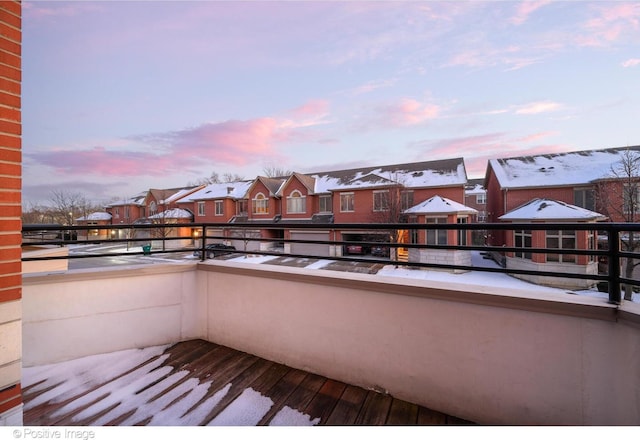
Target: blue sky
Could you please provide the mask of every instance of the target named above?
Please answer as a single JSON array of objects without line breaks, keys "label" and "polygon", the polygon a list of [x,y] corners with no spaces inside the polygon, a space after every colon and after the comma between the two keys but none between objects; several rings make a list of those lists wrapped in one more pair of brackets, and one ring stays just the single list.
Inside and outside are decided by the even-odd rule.
[{"label": "blue sky", "polygon": [[251,1],[70,1],[23,1],[23,198],[26,203],[47,202],[52,190],[80,192],[96,202],[129,197],[146,189],[181,187],[217,172],[237,174],[250,180],[272,166],[304,172],[464,157],[469,178],[483,177],[488,158],[627,146],[640,144],[640,2],[604,1],[415,1]]}]

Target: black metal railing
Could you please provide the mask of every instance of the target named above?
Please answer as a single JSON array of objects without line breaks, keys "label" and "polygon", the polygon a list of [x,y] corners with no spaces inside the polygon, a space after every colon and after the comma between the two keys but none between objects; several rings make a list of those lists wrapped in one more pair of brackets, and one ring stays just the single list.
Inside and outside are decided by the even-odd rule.
[{"label": "black metal railing", "polygon": [[[606,286],[610,303],[619,304],[622,298],[621,288],[626,285],[638,290],[640,281],[628,276],[622,276],[621,267],[629,258],[640,266],[640,223],[577,223],[543,224],[532,223],[506,224],[470,223],[464,224],[428,224],[406,223],[378,224],[336,224],[288,223],[283,221],[275,223],[218,224],[214,223],[99,225],[83,226],[23,225],[23,246],[118,243],[135,244],[142,247],[142,251],[84,253],[50,257],[23,257],[22,261],[87,258],[195,252],[204,260],[207,253],[206,245],[218,241],[233,241],[243,243],[242,249],[237,248],[233,253],[282,256],[284,244],[302,243],[343,249],[350,244],[366,247],[383,246],[390,249],[428,249],[482,251],[501,258],[512,253],[543,254],[586,256],[598,262],[600,269],[597,274],[586,274],[509,268],[504,265],[493,267],[416,262],[385,258],[346,256],[341,252],[335,252],[331,255],[315,255],[311,253],[285,253],[290,257],[389,264],[400,266],[454,270],[469,270],[522,275],[581,279],[590,280]],[[558,230],[563,231],[592,231],[598,238],[597,246],[570,249],[525,246],[510,247],[490,245],[490,238],[486,244],[424,244],[398,241],[393,238],[401,231],[426,231],[430,230],[472,231],[487,237],[499,233],[512,233],[516,231]],[[350,240],[308,240],[285,238],[285,231],[302,231],[327,231],[330,238],[345,235],[358,238]],[[268,245],[262,250],[248,245],[255,242]],[[151,243],[161,244],[162,249],[151,249]],[[169,244],[180,240],[177,246]]]}]

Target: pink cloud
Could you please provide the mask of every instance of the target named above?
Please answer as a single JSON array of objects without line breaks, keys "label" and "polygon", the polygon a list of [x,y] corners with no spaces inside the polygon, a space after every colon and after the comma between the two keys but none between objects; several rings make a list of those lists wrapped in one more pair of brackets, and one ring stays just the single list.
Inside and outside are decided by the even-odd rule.
[{"label": "pink cloud", "polygon": [[539,102],[534,102],[520,106],[515,110],[515,114],[522,115],[531,115],[543,113],[553,112],[562,109],[562,104],[556,102],[548,101],[537,101]]},{"label": "pink cloud", "polygon": [[301,106],[297,107],[292,111],[293,115],[300,117],[305,117],[323,115],[327,114],[329,109],[329,101],[321,99],[317,99],[315,100],[311,100]]},{"label": "pink cloud", "polygon": [[23,14],[26,19],[34,19],[61,16],[75,16],[84,12],[95,11],[102,11],[103,9],[100,4],[85,2],[74,2],[70,3],[66,2],[30,2],[22,1]]},{"label": "pink cloud", "polygon": [[626,35],[632,34],[634,39],[637,38],[637,33],[640,28],[640,3],[635,2],[629,3],[623,3],[612,2],[608,3],[602,3],[608,5],[597,9],[599,16],[591,19],[585,23],[584,27],[588,34],[584,35],[579,35],[576,39],[579,45],[588,46],[604,46],[621,39]]},{"label": "pink cloud", "polygon": [[550,3],[550,0],[541,0],[539,1],[521,1],[518,5],[515,15],[509,20],[512,24],[516,25],[520,25],[527,21],[530,15],[540,8]]},{"label": "pink cloud", "polygon": [[566,151],[567,147],[563,145],[545,144],[537,144],[529,146],[523,145],[556,134],[552,132],[542,132],[529,134],[518,138],[511,138],[505,133],[498,132],[479,135],[413,143],[412,147],[420,151],[420,155],[416,160],[440,158],[464,157],[466,169],[469,176],[474,177],[484,176],[488,159],[505,157],[520,156]]},{"label": "pink cloud", "polygon": [[382,121],[393,126],[407,126],[423,124],[438,117],[441,109],[438,105],[427,103],[422,103],[414,99],[404,98],[400,102],[381,107],[378,112]]},{"label": "pink cloud", "polygon": [[294,130],[279,130],[277,120],[269,117],[245,121],[228,121],[220,123],[203,124],[197,127],[171,132],[129,137],[130,144],[127,150],[122,149],[122,140],[117,140],[108,146],[81,147],[76,149],[60,148],[51,151],[29,154],[28,158],[33,162],[52,167],[58,172],[68,175],[138,176],[143,175],[159,176],[177,172],[188,172],[208,163],[233,166],[239,166],[266,160],[277,161],[283,159],[275,147],[296,137]]},{"label": "pink cloud", "polygon": [[640,58],[631,58],[621,63],[622,66],[626,68],[630,67],[634,67],[638,65],[640,65]]}]

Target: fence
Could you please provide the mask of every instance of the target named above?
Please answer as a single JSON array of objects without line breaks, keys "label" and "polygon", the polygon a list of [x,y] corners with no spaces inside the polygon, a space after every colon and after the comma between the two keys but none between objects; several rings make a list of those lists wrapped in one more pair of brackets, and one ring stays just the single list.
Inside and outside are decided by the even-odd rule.
[{"label": "fence", "polygon": [[[390,264],[390,260],[397,266],[465,271],[467,270],[504,273],[514,275],[585,279],[598,283],[609,294],[609,303],[620,304],[622,297],[621,289],[626,285],[634,289],[640,288],[640,281],[626,271],[623,277],[621,267],[640,265],[640,224],[632,223],[490,224],[486,223],[464,224],[419,224],[415,223],[355,224],[322,224],[286,222],[257,223],[230,224],[202,223],[69,226],[51,225],[23,225],[23,246],[56,245],[114,243],[135,243],[144,249],[139,252],[124,252],[94,253],[56,257],[23,257],[23,261],[59,259],[92,258],[108,256],[163,254],[198,250],[202,261],[207,257],[206,245],[213,242],[239,240],[245,244],[240,250],[237,246],[233,253],[318,258],[318,254],[311,252],[298,253],[285,250],[294,244],[329,246],[335,252],[323,253],[322,259]],[[511,253],[586,256],[598,262],[599,271],[592,274],[557,271],[517,269],[503,263],[500,267],[479,267],[468,264],[455,264],[406,260],[394,258],[398,250],[419,250],[478,251],[485,252],[500,260]],[[497,231],[512,234],[516,231],[587,231],[598,237],[598,241],[588,248],[534,247],[532,242],[520,242],[518,246],[510,247],[487,244],[478,245],[474,239],[471,244],[433,244],[397,239],[399,231],[409,231],[408,237],[415,237],[418,231],[444,231],[474,231],[475,235],[488,236]],[[381,245],[390,250],[391,258],[346,255],[342,250],[351,245],[356,245],[366,249]],[[327,237],[339,236],[344,239],[314,239],[286,238],[285,230],[311,232],[324,231]],[[162,250],[150,249],[149,245],[151,240],[163,242]],[[106,231],[98,239],[92,239],[89,231]],[[178,246],[165,246],[165,242],[179,242]],[[344,240],[345,236],[358,237],[358,239]],[[79,242],[76,236],[83,236],[87,238]],[[359,232],[355,236],[349,232]],[[381,242],[378,237],[386,237]]]}]

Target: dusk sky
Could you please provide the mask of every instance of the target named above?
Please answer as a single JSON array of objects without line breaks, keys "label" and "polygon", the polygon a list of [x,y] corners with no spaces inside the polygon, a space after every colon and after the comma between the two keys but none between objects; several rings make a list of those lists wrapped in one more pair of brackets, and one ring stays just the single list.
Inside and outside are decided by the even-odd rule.
[{"label": "dusk sky", "polygon": [[600,1],[443,1],[321,1],[145,1],[23,1],[23,200],[27,203],[47,202],[52,190],[79,192],[96,202],[127,198],[150,188],[176,188],[209,176],[214,171],[254,178],[270,165],[304,173],[358,167],[464,157],[469,178],[483,177],[488,158],[628,146],[640,144],[640,2]]}]

